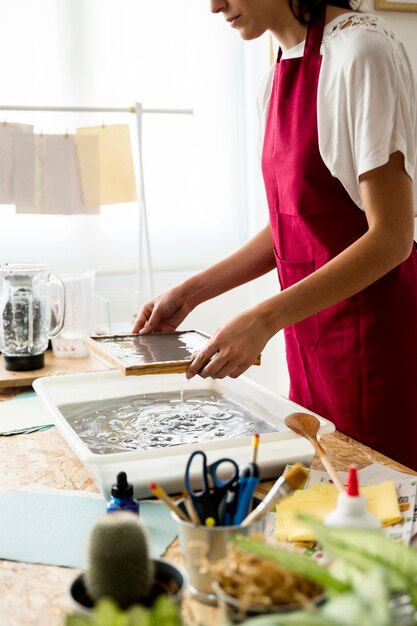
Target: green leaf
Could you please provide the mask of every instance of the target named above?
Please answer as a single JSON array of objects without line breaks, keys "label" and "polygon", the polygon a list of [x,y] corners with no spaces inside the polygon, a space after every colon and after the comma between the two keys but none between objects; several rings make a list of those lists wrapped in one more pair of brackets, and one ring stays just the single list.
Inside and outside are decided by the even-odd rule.
[{"label": "green leaf", "polygon": [[323,606],[323,614],[328,617],[340,622],[341,626],[376,626],[390,626],[392,623],[392,616],[389,604],[390,599],[390,595],[386,581],[386,574],[384,570],[376,568],[371,571],[367,576],[363,577],[361,583],[354,589],[352,593],[346,593],[334,597],[327,603]]},{"label": "green leaf", "polygon": [[73,615],[67,615],[65,621],[65,626],[92,626],[93,622],[91,617],[75,614]]},{"label": "green leaf", "polygon": [[67,616],[65,626],[180,626],[182,624],[178,607],[169,596],[161,595],[156,601],[152,608],[146,608],[140,605],[134,605],[126,611],[121,610],[111,598],[103,598],[98,601],[92,613],[91,617],[75,615]]},{"label": "green leaf", "polygon": [[152,626],[181,626],[181,621],[178,607],[169,596],[162,595],[156,600],[152,614]]},{"label": "green leaf", "polygon": [[262,616],[245,621],[243,626],[393,626],[392,616],[389,607],[389,596],[385,582],[384,572],[380,570],[374,570],[370,575],[363,579],[363,584],[351,592],[335,595],[318,610],[313,613],[304,611],[282,614],[273,614]]},{"label": "green leaf", "polygon": [[126,620],[123,612],[111,598],[101,598],[96,604],[94,611],[94,626],[126,626]]},{"label": "green leaf", "polygon": [[364,572],[368,572],[374,567],[379,566],[385,569],[387,576],[387,584],[391,590],[405,590],[409,592],[414,604],[417,606],[417,551],[397,542],[393,541],[380,532],[360,529],[337,529],[328,527],[317,520],[308,516],[300,515],[299,518],[310,526],[313,530],[324,551],[330,555],[340,558]]},{"label": "green leaf", "polygon": [[[330,618],[325,617],[320,613],[309,613],[305,611],[298,611],[296,612],[277,614],[270,614],[263,616],[255,617],[245,621],[243,626],[340,626],[340,622],[337,622]],[[354,625],[359,626],[359,624]]]},{"label": "green leaf", "polygon": [[152,624],[151,615],[151,611],[142,606],[135,605],[130,608],[128,615],[128,626],[151,626]]},{"label": "green leaf", "polygon": [[344,582],[339,580],[330,574],[327,569],[311,558],[300,553],[296,552],[292,552],[286,549],[266,544],[262,541],[248,537],[240,536],[236,536],[232,540],[238,547],[253,553],[279,565],[293,572],[303,576],[315,582],[328,590],[336,592],[342,592],[350,589],[350,585]]}]

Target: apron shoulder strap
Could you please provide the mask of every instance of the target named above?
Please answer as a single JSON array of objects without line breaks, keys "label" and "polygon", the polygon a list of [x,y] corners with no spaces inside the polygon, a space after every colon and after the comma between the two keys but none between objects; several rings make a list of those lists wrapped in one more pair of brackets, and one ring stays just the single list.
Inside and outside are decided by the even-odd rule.
[{"label": "apron shoulder strap", "polygon": [[323,36],[324,26],[325,28],[326,11],[324,6],[319,16],[313,23],[308,25],[305,48],[304,51],[304,57],[315,58],[320,56],[320,49]]},{"label": "apron shoulder strap", "polygon": [[[326,13],[325,9],[324,7],[318,18],[313,23],[308,25],[304,53],[304,58],[317,58],[320,54],[320,49],[324,30]],[[279,47],[276,63],[280,62],[282,55],[282,48]]]}]

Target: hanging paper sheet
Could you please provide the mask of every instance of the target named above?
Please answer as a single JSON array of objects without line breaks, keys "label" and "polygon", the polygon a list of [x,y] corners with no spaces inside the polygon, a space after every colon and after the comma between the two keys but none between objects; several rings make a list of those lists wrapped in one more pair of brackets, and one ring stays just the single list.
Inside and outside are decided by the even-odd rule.
[{"label": "hanging paper sheet", "polygon": [[15,137],[24,134],[33,134],[33,126],[13,123],[3,123],[0,127],[0,204],[14,204],[13,181],[14,159],[14,154],[13,145]]},{"label": "hanging paper sheet", "polygon": [[77,214],[99,212],[98,206],[86,208],[83,199],[81,191],[81,182],[74,135],[23,135],[14,139],[14,158],[15,164],[13,181],[14,195],[17,213]]},{"label": "hanging paper sheet", "polygon": [[98,204],[87,209],[84,203],[81,188],[81,181],[75,139],[73,135],[44,135],[44,177],[45,201],[44,208],[46,213],[55,214],[77,214],[99,212]]},{"label": "hanging paper sheet", "polygon": [[16,206],[16,213],[44,213],[44,197],[43,174],[44,163],[43,152],[43,137],[39,135],[22,135],[14,137],[13,146],[14,161],[13,182],[13,190],[14,202]]},{"label": "hanging paper sheet", "polygon": [[100,176],[99,153],[99,137],[95,135],[76,134],[76,144],[80,174],[82,192],[84,203],[87,209],[99,206],[101,202],[100,193]]},{"label": "hanging paper sheet", "polygon": [[[77,137],[84,136],[96,136],[98,140],[98,148],[100,205],[134,201],[136,197],[136,189],[129,129],[128,125],[111,125],[109,126],[77,128]],[[86,197],[90,182],[85,183],[93,173],[94,167],[84,167],[88,159],[86,154],[81,154],[87,145],[81,142],[77,144],[82,179]]]}]

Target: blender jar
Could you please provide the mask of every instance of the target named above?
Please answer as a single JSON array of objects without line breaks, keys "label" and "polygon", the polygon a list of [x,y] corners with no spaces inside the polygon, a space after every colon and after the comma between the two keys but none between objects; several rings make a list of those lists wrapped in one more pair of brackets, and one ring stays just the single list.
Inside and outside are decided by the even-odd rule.
[{"label": "blender jar", "polygon": [[[44,366],[44,353],[47,348],[49,340],[58,335],[62,328],[64,322],[65,302],[65,290],[61,279],[51,274],[49,266],[43,264],[28,263],[0,264],[0,348],[4,358],[5,370],[24,371],[38,369]],[[53,304],[53,285],[57,288],[58,299],[56,308]]]}]

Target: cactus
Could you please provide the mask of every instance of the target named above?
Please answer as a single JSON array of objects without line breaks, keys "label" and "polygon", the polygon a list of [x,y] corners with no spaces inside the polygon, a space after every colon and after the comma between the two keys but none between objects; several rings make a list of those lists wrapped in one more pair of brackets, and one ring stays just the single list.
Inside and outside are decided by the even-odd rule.
[{"label": "cactus", "polygon": [[101,517],[92,529],[90,534],[87,555],[87,569],[85,573],[85,581],[86,589],[94,602],[103,597],[111,597],[123,610],[135,603],[141,603],[149,593],[153,581],[154,571],[154,564],[148,553],[148,544],[146,530],[134,513],[120,511]]}]

